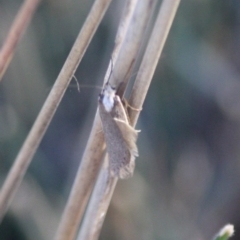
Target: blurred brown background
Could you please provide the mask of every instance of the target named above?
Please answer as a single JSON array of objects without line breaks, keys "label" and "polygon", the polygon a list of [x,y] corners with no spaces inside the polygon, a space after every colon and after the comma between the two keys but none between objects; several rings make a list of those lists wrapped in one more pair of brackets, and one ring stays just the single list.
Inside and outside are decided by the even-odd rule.
[{"label": "blurred brown background", "polygon": [[[138,142],[140,156],[137,160],[137,167],[133,178],[119,182],[104,224],[100,239],[155,240],[209,240],[225,223],[233,223],[236,228],[235,240],[240,237],[240,182],[240,18],[240,2],[231,0],[226,1],[212,0],[182,0],[155,74],[137,127],[141,132]],[[97,98],[99,91],[95,86],[101,86],[114,44],[114,40],[122,9],[125,1],[114,0],[109,9],[75,75],[81,87],[80,94],[73,79],[43,140],[6,217],[0,227],[0,240],[43,240],[52,239],[58,224],[87,141],[97,105]],[[0,85],[0,179],[1,185],[33,123],[57,76],[94,1],[84,0],[49,0],[42,2],[17,50],[13,60]],[[2,44],[22,1],[14,0],[0,0],[0,43]]]}]

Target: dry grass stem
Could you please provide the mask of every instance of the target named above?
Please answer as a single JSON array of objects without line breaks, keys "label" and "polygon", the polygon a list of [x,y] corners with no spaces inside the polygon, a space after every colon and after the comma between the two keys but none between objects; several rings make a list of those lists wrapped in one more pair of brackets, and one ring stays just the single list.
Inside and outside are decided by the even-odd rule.
[{"label": "dry grass stem", "polygon": [[[137,2],[137,6],[134,13],[129,26],[127,30],[127,34],[121,47],[120,53],[116,60],[116,65],[114,65],[114,69],[113,73],[110,77],[109,81],[111,84],[111,86],[118,87],[121,83],[123,90],[120,95],[124,92],[127,82],[129,78],[127,77],[131,74],[131,70],[135,61],[139,48],[143,38],[143,32],[146,27],[153,8],[156,2],[155,0],[144,0]],[[118,39],[117,37],[116,46],[118,43]]]},{"label": "dry grass stem", "polygon": [[25,0],[20,9],[13,23],[0,51],[0,81],[1,81],[4,74],[7,69],[7,68],[10,63],[13,56],[18,43],[22,37],[34,14],[37,7],[41,0]]},{"label": "dry grass stem", "polygon": [[107,162],[108,162],[107,157],[104,161],[103,167],[102,167],[92,194],[83,223],[81,227],[79,235],[77,240],[84,240],[86,239],[91,240],[98,239],[101,230],[109,204],[111,200],[113,192],[117,183],[118,178],[110,175]]},{"label": "dry grass stem", "polygon": [[[161,53],[175,15],[179,4],[180,0],[165,0],[162,4],[152,33],[145,53],[143,59],[134,87],[134,91],[132,93],[130,104],[134,104],[133,106],[138,109],[141,109],[154,72]],[[90,240],[94,240],[98,239],[103,222],[116,184],[118,179],[110,175],[107,166],[107,161],[106,158],[102,167],[89,204],[79,235],[78,240],[82,240],[86,239]],[[135,126],[139,113],[137,114],[131,114],[130,120]]]},{"label": "dry grass stem", "polygon": [[137,75],[129,100],[129,105],[133,107],[129,109],[129,117],[133,126],[136,124],[140,112],[131,109],[142,109],[143,103],[145,99],[147,93],[156,67],[161,54],[168,35],[177,10],[180,2],[180,0],[163,0],[161,7],[154,26],[149,42]]},{"label": "dry grass stem", "polygon": [[2,219],[9,206],[11,201],[21,182],[37,148],[50,122],[75,71],[86,50],[86,49],[98,26],[103,16],[111,1],[112,0],[96,0],[85,22],[83,27],[78,36],[66,61],[52,89],[39,114],[33,126],[20,151],[4,183],[0,193],[0,220]]},{"label": "dry grass stem", "polygon": [[[101,129],[101,124],[99,116],[97,111],[90,136],[78,171],[65,209],[55,238],[57,240],[71,240],[75,237],[90,194],[101,165],[104,151],[104,138]],[[114,68],[111,77],[110,82],[112,86],[118,86],[123,80],[129,72],[136,57],[141,41],[154,1],[145,0],[135,1],[132,0],[127,3],[117,35],[115,48],[112,56]],[[140,19],[137,21],[133,21],[133,19]],[[129,56],[124,59],[123,56]]]}]

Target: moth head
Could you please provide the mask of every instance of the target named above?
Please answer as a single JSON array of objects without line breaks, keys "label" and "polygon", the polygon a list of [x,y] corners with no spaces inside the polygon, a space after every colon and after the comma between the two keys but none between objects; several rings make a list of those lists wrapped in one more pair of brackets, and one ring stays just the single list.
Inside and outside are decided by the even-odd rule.
[{"label": "moth head", "polygon": [[114,99],[116,95],[116,88],[111,86],[109,83],[106,83],[102,91],[99,96],[99,102],[101,102],[104,106],[104,107],[107,112],[111,112],[114,106]]}]

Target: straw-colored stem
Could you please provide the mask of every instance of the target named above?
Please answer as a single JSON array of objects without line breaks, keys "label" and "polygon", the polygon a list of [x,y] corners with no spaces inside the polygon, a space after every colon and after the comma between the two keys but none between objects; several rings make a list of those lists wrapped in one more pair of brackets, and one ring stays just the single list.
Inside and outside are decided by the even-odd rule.
[{"label": "straw-colored stem", "polygon": [[[164,0],[161,7],[152,33],[145,53],[143,59],[136,81],[134,85],[134,91],[132,92],[130,104],[134,104],[135,108],[141,109],[143,103],[159,58],[171,26],[179,4],[180,0]],[[94,240],[98,239],[103,222],[115,187],[117,182],[117,178],[111,176],[107,168],[107,164],[103,164],[95,187],[89,204],[87,209],[83,223],[79,235],[78,240]],[[130,117],[131,122],[135,125],[139,114],[131,114]],[[146,71],[146,74],[142,74],[143,71]],[[107,161],[105,158],[105,163]]]},{"label": "straw-colored stem", "polygon": [[96,0],[86,20],[82,29],[79,34],[67,59],[52,89],[39,114],[33,126],[20,151],[4,183],[0,193],[0,221],[1,221],[9,206],[11,201],[21,182],[36,150],[54,114],[77,67],[85,52],[87,47],[97,28],[111,0]]},{"label": "straw-colored stem", "polygon": [[112,195],[118,180],[118,178],[113,176],[109,174],[109,171],[107,161],[107,156],[99,175],[92,195],[87,210],[83,223],[81,227],[79,235],[77,240],[83,240],[87,239],[90,240],[94,240],[98,239],[101,230],[110,201],[111,201]]},{"label": "straw-colored stem", "polygon": [[[102,162],[104,146],[104,140],[101,128],[101,123],[97,112],[88,142],[84,153],[67,203],[59,226],[56,235],[55,240],[71,240],[75,238],[82,217],[90,194],[94,183],[96,179]],[[113,69],[113,73],[109,81],[112,86],[117,86],[125,79],[123,79],[127,74],[129,72],[136,57],[143,35],[153,4],[153,0],[133,0],[129,1],[128,0],[118,32],[114,51],[112,55],[114,68]],[[128,56],[124,59],[122,56]],[[140,19],[137,21],[134,19]]]},{"label": "straw-colored stem", "polygon": [[2,79],[2,78],[10,63],[13,56],[18,43],[22,37],[34,14],[37,7],[41,0],[25,0],[20,9],[14,21],[6,38],[0,51],[0,83]]},{"label": "straw-colored stem", "polygon": [[180,0],[163,0],[161,7],[154,26],[148,45],[141,64],[130,96],[129,103],[131,107],[129,110],[129,117],[133,126],[136,124],[140,111],[136,111],[132,109],[142,109],[143,103],[145,99],[147,93],[156,67],[161,54],[168,35],[177,10],[180,2]]}]

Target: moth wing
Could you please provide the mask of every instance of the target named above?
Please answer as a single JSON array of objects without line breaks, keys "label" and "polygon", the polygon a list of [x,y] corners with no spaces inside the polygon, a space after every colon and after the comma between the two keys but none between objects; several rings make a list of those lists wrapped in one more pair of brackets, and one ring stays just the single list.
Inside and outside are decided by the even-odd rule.
[{"label": "moth wing", "polygon": [[138,155],[138,151],[136,143],[138,135],[138,131],[131,126],[127,123],[121,120],[114,118],[114,122],[115,121],[117,125],[120,130],[121,134],[125,141],[126,145],[130,152],[134,157],[137,157]]},{"label": "moth wing", "polygon": [[102,122],[102,125],[108,154],[109,160],[110,172],[114,175],[119,177],[120,178],[125,178],[130,177],[133,173],[134,168],[135,164],[133,160],[131,159],[131,155],[126,145],[125,140],[122,135],[121,131],[118,126],[116,122],[112,117],[110,113],[105,110],[104,106],[100,103],[99,104],[99,111]]},{"label": "moth wing", "polygon": [[[128,155],[128,160],[126,164],[122,167],[119,169],[119,173],[118,174],[119,178],[124,179],[128,178],[132,176],[135,168],[135,158],[131,153],[130,156]],[[127,153],[129,154],[129,152]]]},{"label": "moth wing", "polygon": [[130,124],[129,126],[128,118],[126,112],[126,111],[119,96],[115,96],[115,100],[114,98],[115,104],[114,111],[112,115],[114,116],[114,119],[118,126],[122,134],[122,135],[126,142],[127,147],[132,155],[136,157],[138,156],[138,151],[136,143],[137,138],[138,134],[139,131],[135,130]]}]

